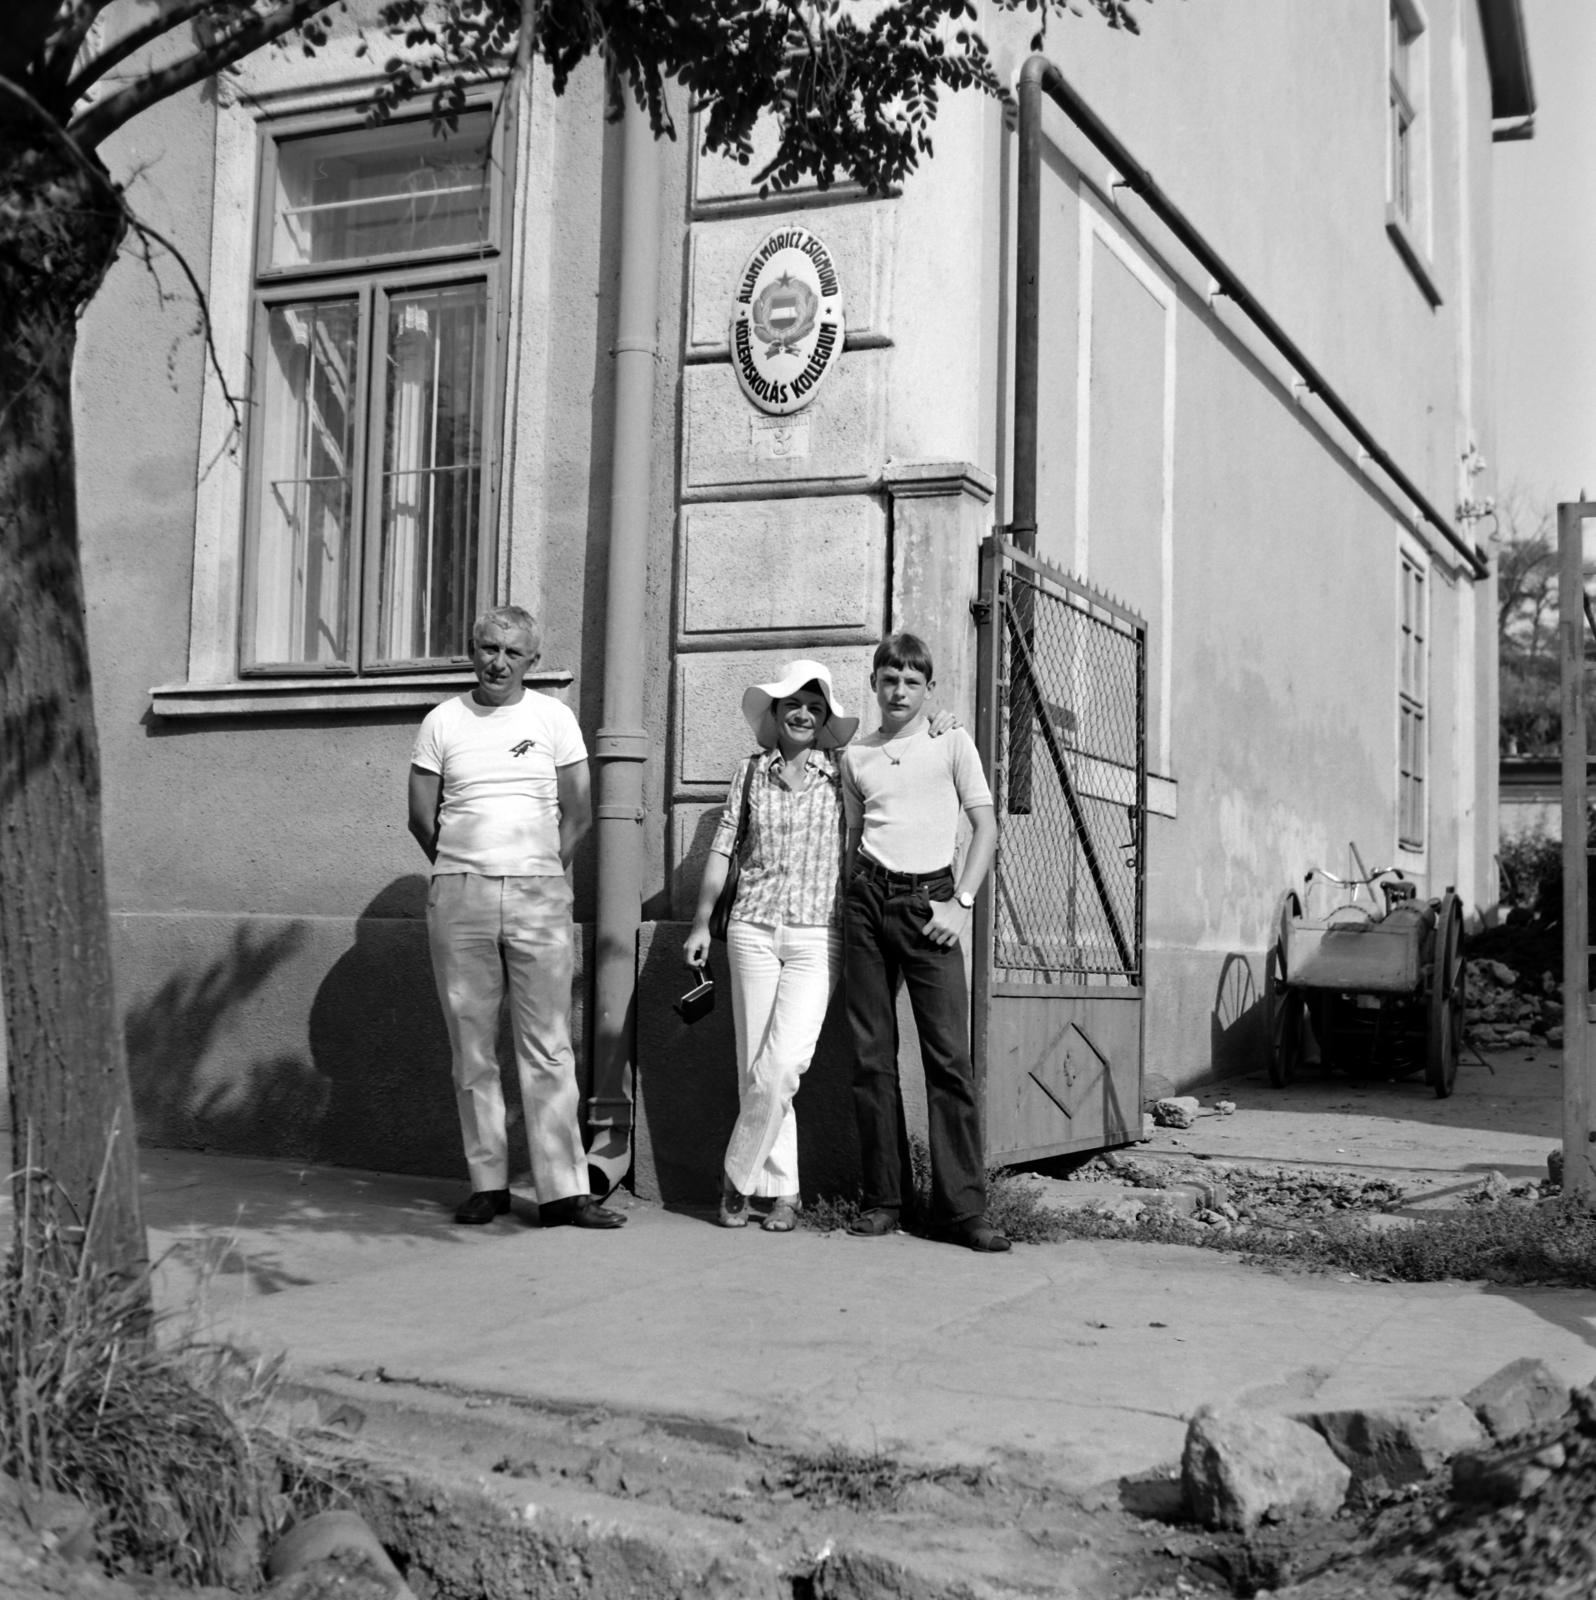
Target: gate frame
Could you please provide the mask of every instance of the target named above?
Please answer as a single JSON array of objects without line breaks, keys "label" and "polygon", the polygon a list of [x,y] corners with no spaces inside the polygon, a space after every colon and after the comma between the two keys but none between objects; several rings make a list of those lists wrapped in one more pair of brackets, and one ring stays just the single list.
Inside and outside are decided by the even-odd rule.
[{"label": "gate frame", "polygon": [[[997,855],[977,896],[972,927],[971,1036],[973,1067],[982,1115],[984,1148],[993,1001],[1007,999],[1114,999],[1137,1003],[1136,1115],[1139,1120],[1145,1071],[1146,996],[1147,758],[1146,622],[1138,614],[996,532],[981,541],[979,597],[970,606],[977,625],[976,743],[994,794],[994,811],[998,829]],[[1135,982],[1128,984],[1053,983],[1006,984],[995,967],[995,905],[1003,841],[998,778],[1003,719],[1000,698],[1004,643],[1002,578],[1017,566],[1059,589],[1090,613],[1098,612],[1129,628],[1140,640],[1140,667],[1136,689],[1136,734],[1137,855],[1135,921]],[[1010,1164],[1083,1149],[1111,1147],[1064,1140],[1001,1154]],[[1129,1131],[1132,1141],[1140,1134],[1139,1125]]]},{"label": "gate frame", "polygon": [[1563,1191],[1590,1200],[1596,1197],[1596,1132],[1592,1126],[1596,1103],[1596,1087],[1591,1080],[1589,964],[1592,948],[1590,933],[1588,819],[1589,780],[1586,723],[1586,671],[1590,656],[1591,604],[1584,587],[1584,522],[1596,518],[1596,500],[1558,503],[1559,607],[1563,901],[1563,993],[1565,1037],[1563,1055]]}]

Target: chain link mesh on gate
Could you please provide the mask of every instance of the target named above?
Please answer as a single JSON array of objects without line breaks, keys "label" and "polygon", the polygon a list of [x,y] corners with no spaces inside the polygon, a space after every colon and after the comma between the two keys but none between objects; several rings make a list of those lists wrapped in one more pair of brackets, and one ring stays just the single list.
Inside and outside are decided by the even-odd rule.
[{"label": "chain link mesh on gate", "polygon": [[1141,785],[1142,781],[1144,633],[1016,564],[1004,574],[1001,599],[1003,621],[1000,735],[994,785],[1000,843],[994,873],[994,963],[1006,982],[1136,984],[1141,981],[1142,921]]}]

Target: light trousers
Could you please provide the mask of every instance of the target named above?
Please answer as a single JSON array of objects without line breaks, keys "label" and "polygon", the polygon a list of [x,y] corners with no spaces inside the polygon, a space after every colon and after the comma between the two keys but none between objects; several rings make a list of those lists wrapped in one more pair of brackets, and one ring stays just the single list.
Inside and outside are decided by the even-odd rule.
[{"label": "light trousers", "polygon": [[510,1185],[506,1117],[496,1045],[502,1003],[508,986],[514,1048],[536,1195],[538,1203],[589,1193],[585,1155],[578,1124],[579,1096],[569,1025],[574,959],[571,888],[565,877],[497,877],[455,872],[432,877],[426,912],[432,963],[450,1040],[459,1116],[473,1191],[505,1189]]},{"label": "light trousers", "polygon": [[738,1192],[762,1197],[795,1196],[800,1192],[797,1126],[792,1100],[810,1063],[841,968],[841,930],[822,926],[765,925],[732,920],[727,933],[739,1081],[739,1115],[724,1158],[725,1173]]}]

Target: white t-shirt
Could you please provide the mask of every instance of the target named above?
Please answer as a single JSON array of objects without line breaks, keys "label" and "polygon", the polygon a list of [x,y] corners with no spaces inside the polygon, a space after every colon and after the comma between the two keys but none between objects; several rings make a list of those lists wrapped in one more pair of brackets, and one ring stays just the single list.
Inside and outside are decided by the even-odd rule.
[{"label": "white t-shirt", "polygon": [[883,868],[903,873],[930,873],[952,865],[961,812],[993,803],[977,749],[966,731],[958,727],[933,740],[925,722],[913,734],[884,740],[880,731],[855,739],[844,751],[843,799],[848,831],[861,830],[861,851]]},{"label": "white t-shirt", "polygon": [[516,704],[488,708],[477,704],[469,692],[439,704],[423,719],[412,754],[413,765],[443,777],[437,856],[433,874],[470,873],[486,876],[557,876],[564,872],[559,853],[557,769],[588,759],[587,752],[576,718],[565,704],[529,689]]}]

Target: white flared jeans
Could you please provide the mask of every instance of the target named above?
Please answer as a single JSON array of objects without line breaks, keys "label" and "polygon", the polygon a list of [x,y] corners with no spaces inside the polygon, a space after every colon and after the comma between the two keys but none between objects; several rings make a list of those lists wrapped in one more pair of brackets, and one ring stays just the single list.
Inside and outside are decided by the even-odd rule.
[{"label": "white flared jeans", "polygon": [[800,1192],[797,1129],[792,1100],[811,1061],[841,967],[841,937],[839,929],[822,926],[766,925],[733,920],[727,934],[738,1067],[740,1112],[724,1160],[725,1175],[739,1192],[760,1197],[795,1196]]}]

